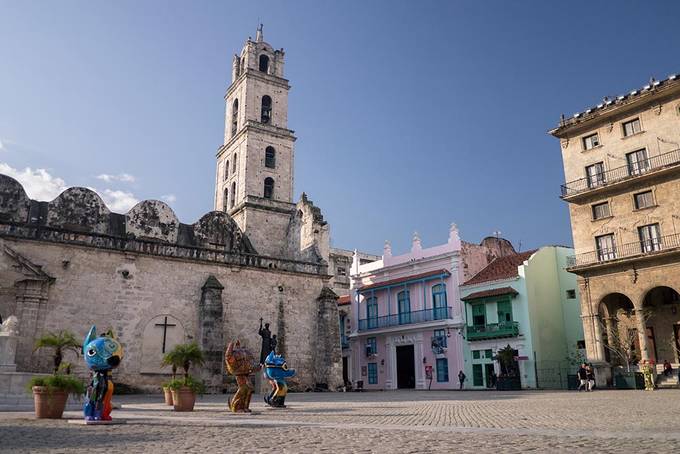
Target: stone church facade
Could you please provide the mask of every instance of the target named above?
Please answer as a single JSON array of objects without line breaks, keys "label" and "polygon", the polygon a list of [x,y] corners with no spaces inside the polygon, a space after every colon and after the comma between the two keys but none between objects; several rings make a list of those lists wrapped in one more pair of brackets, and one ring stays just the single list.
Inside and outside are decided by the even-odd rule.
[{"label": "stone church facade", "polygon": [[[263,41],[261,27],[254,41],[249,38],[240,55],[234,57],[232,82],[226,94],[225,139],[217,154],[215,209],[193,224],[181,223],[168,204],[152,200],[142,201],[125,214],[112,213],[95,192],[82,188],[70,188],[50,202],[31,200],[16,180],[0,174],[0,316],[16,315],[19,320],[18,371],[49,371],[49,354],[33,351],[34,340],[47,331],[67,329],[82,337],[93,323],[102,331],[112,327],[125,347],[125,358],[116,373],[116,381],[144,389],[156,389],[171,371],[160,368],[161,356],[179,342],[196,341],[208,353],[208,363],[199,373],[213,391],[220,389],[224,381],[223,354],[227,341],[238,338],[255,352],[260,351],[259,318],[263,318],[278,337],[278,349],[298,372],[291,387],[305,390],[321,384],[333,389],[342,384],[341,348],[337,306],[329,272],[329,227],[318,208],[303,194],[298,203],[293,203],[293,132],[287,128],[287,105],[288,81],[283,78],[283,50],[275,50]],[[86,373],[80,359],[70,358],[79,374]]]}]

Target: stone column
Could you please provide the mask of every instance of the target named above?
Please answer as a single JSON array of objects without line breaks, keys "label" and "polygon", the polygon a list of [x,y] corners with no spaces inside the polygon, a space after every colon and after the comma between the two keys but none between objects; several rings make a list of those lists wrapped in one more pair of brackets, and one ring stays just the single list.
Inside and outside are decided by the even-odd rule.
[{"label": "stone column", "polygon": [[19,371],[40,372],[40,366],[34,359],[34,351],[33,346],[36,339],[43,327],[47,301],[49,282],[42,280],[23,280],[15,284],[16,289],[17,315],[19,319],[19,337],[16,349],[17,367]]},{"label": "stone column", "polygon": [[615,336],[615,330],[616,328],[614,324],[614,318],[612,317],[609,317],[605,318],[605,325],[607,336],[607,344],[610,345]]},{"label": "stone column", "polygon": [[337,306],[338,297],[329,287],[323,287],[317,300],[318,306],[318,313],[316,323],[316,336],[313,353],[314,361],[314,386],[333,390],[342,385],[342,354],[340,342],[339,317]]},{"label": "stone column", "polygon": [[593,316],[593,321],[595,333],[595,357],[592,359],[599,362],[603,362],[605,358],[604,351],[604,340],[602,334],[602,330],[601,321],[598,315]]},{"label": "stone column", "polygon": [[415,373],[416,385],[416,389],[424,389],[426,388],[424,372],[424,368],[425,364],[423,362],[424,355],[423,342],[423,336],[421,332],[417,337],[415,342],[414,349]]},{"label": "stone column", "polygon": [[198,310],[198,319],[199,323],[198,332],[199,345],[204,352],[206,359],[204,369],[204,379],[209,392],[217,392],[221,390],[224,361],[224,353],[225,349],[222,292],[224,288],[212,274],[206,281],[202,288],[202,292]]},{"label": "stone column", "polygon": [[646,361],[650,360],[649,354],[648,337],[647,339],[646,326],[644,319],[643,321],[642,313],[642,309],[635,308],[635,321],[637,328],[638,335],[640,348],[641,360]]},{"label": "stone column", "polygon": [[388,376],[385,381],[385,389],[397,389],[397,380],[396,357],[396,346],[393,337],[389,337],[386,346],[387,351],[385,355],[387,359],[388,365],[387,369],[389,372]]},{"label": "stone column", "polygon": [[276,351],[275,353],[285,357],[287,356],[286,333],[285,305],[284,302],[284,288],[279,285],[278,290],[277,321],[277,329],[276,333],[277,339]]},{"label": "stone column", "polygon": [[602,340],[601,329],[599,323],[599,317],[596,315],[581,315],[584,331],[584,335],[586,343],[586,355],[589,361],[596,361],[598,362],[603,361],[604,355],[604,348],[602,344]]}]

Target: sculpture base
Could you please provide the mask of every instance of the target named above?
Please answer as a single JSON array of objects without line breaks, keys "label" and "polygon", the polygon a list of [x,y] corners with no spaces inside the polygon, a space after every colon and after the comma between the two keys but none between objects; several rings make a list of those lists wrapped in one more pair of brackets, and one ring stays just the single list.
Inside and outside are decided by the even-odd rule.
[{"label": "sculpture base", "polygon": [[126,424],[127,422],[126,420],[116,419],[108,421],[98,420],[71,419],[69,419],[68,422],[69,424],[86,425],[111,425]]}]

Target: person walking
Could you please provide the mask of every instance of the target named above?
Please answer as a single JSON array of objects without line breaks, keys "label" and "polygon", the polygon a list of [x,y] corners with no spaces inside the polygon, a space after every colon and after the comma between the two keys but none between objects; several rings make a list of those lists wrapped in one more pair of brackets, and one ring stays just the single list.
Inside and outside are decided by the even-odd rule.
[{"label": "person walking", "polygon": [[458,376],[459,381],[460,385],[460,390],[463,390],[464,384],[465,379],[466,381],[466,376],[464,372],[461,370],[460,369]]},{"label": "person walking", "polygon": [[586,368],[587,390],[588,391],[593,391],[593,390],[595,386],[595,382],[594,371],[592,365],[588,365]]},{"label": "person walking", "polygon": [[579,381],[579,385],[577,389],[580,393],[581,390],[586,390],[587,392],[587,375],[586,364],[584,363],[582,364],[581,364],[577,372],[577,376]]}]

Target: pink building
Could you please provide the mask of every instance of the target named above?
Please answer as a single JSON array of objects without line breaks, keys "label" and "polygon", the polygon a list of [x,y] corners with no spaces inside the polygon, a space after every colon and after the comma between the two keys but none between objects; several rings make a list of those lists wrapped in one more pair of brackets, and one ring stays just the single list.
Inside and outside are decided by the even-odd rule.
[{"label": "pink building", "polygon": [[390,245],[386,242],[382,259],[362,266],[355,259],[351,273],[352,317],[350,341],[350,381],[355,388],[361,384],[367,390],[387,390],[401,388],[430,389],[452,389],[458,387],[457,373],[464,368],[463,349],[465,322],[458,290],[460,283],[475,274],[496,257],[515,251],[505,239],[487,238],[479,245],[461,242],[456,226],[452,224],[447,244],[423,249],[418,236],[414,235],[411,252],[393,257]]}]

